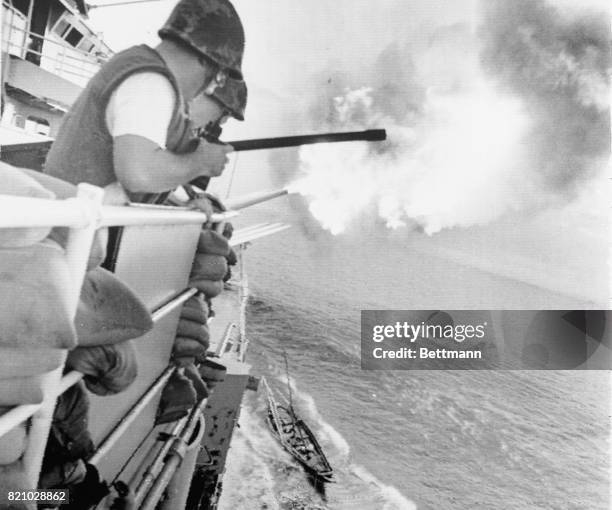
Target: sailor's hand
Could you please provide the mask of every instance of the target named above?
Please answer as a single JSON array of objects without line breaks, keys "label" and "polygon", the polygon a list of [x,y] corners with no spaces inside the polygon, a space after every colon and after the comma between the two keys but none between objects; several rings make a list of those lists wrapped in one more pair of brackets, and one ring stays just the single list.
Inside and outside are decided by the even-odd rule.
[{"label": "sailor's hand", "polygon": [[231,145],[220,143],[210,143],[202,138],[194,154],[195,158],[199,159],[200,167],[197,176],[201,176],[216,177],[221,175],[229,160],[228,154],[234,151]]},{"label": "sailor's hand", "polygon": [[130,200],[125,190],[121,184],[117,181],[116,181],[104,187],[103,205],[125,205],[129,204]]},{"label": "sailor's hand", "polygon": [[[186,205],[194,209],[204,212],[209,219],[214,213],[221,213],[227,210],[219,198],[212,194],[205,192],[199,192],[197,193],[192,193],[193,199],[192,197]],[[207,226],[211,227],[213,223],[208,223]]]},{"label": "sailor's hand", "polygon": [[209,219],[215,211],[212,203],[207,194],[203,193],[199,193],[196,198],[192,198],[186,205],[191,208],[198,210],[204,213]]}]

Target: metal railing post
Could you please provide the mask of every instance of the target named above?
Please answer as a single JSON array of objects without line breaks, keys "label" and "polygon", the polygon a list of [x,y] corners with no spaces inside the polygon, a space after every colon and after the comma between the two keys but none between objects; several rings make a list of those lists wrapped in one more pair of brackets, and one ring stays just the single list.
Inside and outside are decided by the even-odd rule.
[{"label": "metal railing post", "polygon": [[[71,313],[74,318],[79,298],[80,291],[85,274],[86,265],[97,226],[96,220],[99,215],[104,193],[103,189],[87,184],[79,184],[76,199],[89,216],[90,220],[86,226],[80,229],[71,229],[66,250],[66,259],[71,270],[72,286],[68,291],[68,301]],[[66,353],[64,353],[64,360],[59,368],[43,376],[42,383],[44,394],[43,403],[32,417],[28,440],[27,448],[24,454],[24,460],[29,486],[35,489],[37,485],[49,431],[61,380]]]}]

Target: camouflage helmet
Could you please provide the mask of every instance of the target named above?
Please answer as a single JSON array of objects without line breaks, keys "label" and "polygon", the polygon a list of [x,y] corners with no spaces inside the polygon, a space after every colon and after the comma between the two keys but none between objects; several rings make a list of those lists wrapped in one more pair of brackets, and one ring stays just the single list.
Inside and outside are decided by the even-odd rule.
[{"label": "camouflage helmet", "polygon": [[234,80],[230,78],[226,80],[225,84],[221,87],[217,87],[212,94],[212,97],[220,103],[225,108],[230,112],[232,116],[241,121],[243,121],[247,102],[247,87],[245,82],[241,80]]},{"label": "camouflage helmet", "polygon": [[245,38],[243,27],[240,19],[230,0],[180,0],[171,13],[168,19],[158,33],[161,39],[172,39],[183,43],[200,55],[211,60],[223,69],[227,70],[229,76],[235,79],[242,79],[241,64],[244,50]]}]

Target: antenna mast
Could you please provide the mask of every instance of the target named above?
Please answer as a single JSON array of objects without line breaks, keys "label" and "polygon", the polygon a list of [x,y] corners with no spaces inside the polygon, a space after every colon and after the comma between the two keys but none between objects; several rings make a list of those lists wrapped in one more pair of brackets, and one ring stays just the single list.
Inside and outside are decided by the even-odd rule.
[{"label": "antenna mast", "polygon": [[289,406],[292,414],[295,415],[292,402],[292,393],[289,374],[289,371],[287,355],[286,351],[283,348],[283,354],[285,365],[286,374],[289,397]]},{"label": "antenna mast", "polygon": [[133,4],[148,3],[155,1],[162,1],[160,0],[126,0],[124,1],[120,1],[112,3],[102,4],[87,4],[88,10],[99,8],[108,7],[113,7]]}]

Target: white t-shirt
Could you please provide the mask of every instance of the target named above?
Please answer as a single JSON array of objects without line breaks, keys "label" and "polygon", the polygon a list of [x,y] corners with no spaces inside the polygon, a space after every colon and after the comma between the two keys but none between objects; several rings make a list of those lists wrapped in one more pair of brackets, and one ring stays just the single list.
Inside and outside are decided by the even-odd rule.
[{"label": "white t-shirt", "polygon": [[129,134],[142,136],[154,142],[161,148],[165,148],[167,132],[172,116],[176,99],[174,90],[169,80],[161,74],[153,72],[143,72],[132,75],[123,81],[112,94],[106,109],[105,118],[108,130],[113,137]]}]

